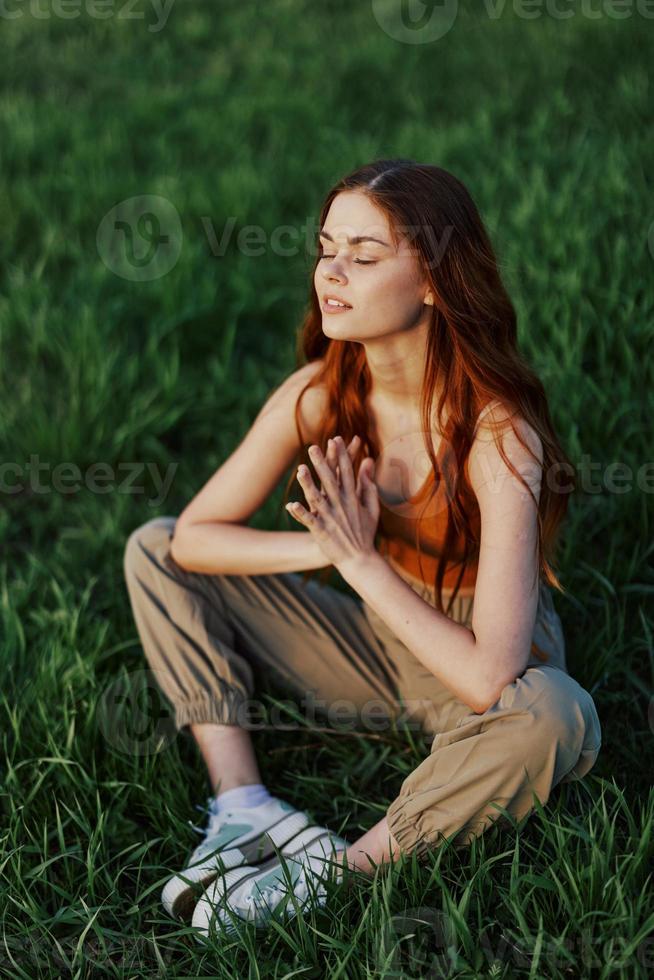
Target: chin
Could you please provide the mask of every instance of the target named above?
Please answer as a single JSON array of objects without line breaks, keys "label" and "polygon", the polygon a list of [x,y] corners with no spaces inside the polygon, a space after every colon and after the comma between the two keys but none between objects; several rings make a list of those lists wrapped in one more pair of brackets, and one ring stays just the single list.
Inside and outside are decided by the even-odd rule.
[{"label": "chin", "polygon": [[323,333],[330,337],[336,337],[339,339],[351,339],[348,337],[344,336],[344,331],[338,329],[338,325],[333,324],[332,319],[324,316],[322,324]]},{"label": "chin", "polygon": [[352,335],[352,328],[350,324],[346,330],[345,325],[334,322],[340,319],[337,315],[332,317],[328,316],[323,316],[322,323],[322,329],[324,334],[329,337],[340,340],[357,341],[362,339]]}]

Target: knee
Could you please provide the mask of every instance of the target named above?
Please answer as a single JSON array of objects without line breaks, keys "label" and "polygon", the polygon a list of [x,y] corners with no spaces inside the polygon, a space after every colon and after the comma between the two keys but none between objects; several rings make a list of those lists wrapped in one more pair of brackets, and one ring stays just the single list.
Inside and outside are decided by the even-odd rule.
[{"label": "knee", "polygon": [[163,516],[154,518],[139,526],[129,534],[124,550],[123,559],[123,570],[126,578],[151,564],[153,558],[162,557],[162,550],[168,550],[177,518],[170,516]]},{"label": "knee", "polygon": [[559,669],[547,667],[530,668],[523,676],[524,681],[523,692],[526,696],[524,707],[525,724],[522,737],[518,740],[520,751],[525,755],[551,758],[553,763],[553,783],[557,782],[567,774],[580,768],[585,772],[592,766],[599,751],[601,735],[598,717],[591,695],[569,674]]}]

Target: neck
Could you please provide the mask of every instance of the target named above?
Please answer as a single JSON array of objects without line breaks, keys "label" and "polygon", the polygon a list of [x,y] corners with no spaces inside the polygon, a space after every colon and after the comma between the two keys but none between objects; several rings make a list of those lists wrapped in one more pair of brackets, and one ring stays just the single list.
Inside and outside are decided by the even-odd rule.
[{"label": "neck", "polygon": [[419,409],[425,371],[428,331],[428,323],[422,323],[412,329],[364,343],[367,364],[371,375],[371,396],[397,409],[407,411]]}]

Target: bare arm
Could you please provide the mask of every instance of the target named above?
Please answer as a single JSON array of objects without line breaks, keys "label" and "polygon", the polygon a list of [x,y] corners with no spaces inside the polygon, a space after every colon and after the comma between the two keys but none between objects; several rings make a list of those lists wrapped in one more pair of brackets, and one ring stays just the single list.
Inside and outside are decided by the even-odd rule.
[{"label": "bare arm", "polygon": [[[309,532],[260,530],[247,526],[248,521],[276,488],[300,447],[295,424],[295,406],[301,390],[323,362],[317,361],[307,365],[292,374],[268,399],[242,442],[183,511],[177,521],[171,546],[171,555],[180,567],[192,572],[229,575],[250,574],[269,574],[317,569],[328,566],[329,562]],[[301,421],[310,439],[325,411],[325,391],[316,386],[308,390],[301,404]],[[329,462],[337,472],[337,463],[334,454]],[[353,439],[348,450],[354,456],[356,451]]]},{"label": "bare arm", "polygon": [[183,550],[177,551],[177,541],[174,535],[171,547],[171,555],[176,562],[187,571],[209,574],[250,575],[302,571],[324,567],[328,564],[323,553],[309,532],[259,530],[247,526],[216,522],[189,524],[184,530]]},{"label": "bare arm", "polygon": [[[471,451],[469,473],[481,513],[481,541],[471,629],[453,621],[422,598],[377,554],[339,564],[338,569],[352,588],[370,605],[419,661],[475,713],[484,713],[500,696],[503,689],[526,670],[538,607],[537,510],[524,487],[505,464],[492,438],[486,438],[486,426],[482,426]],[[539,435],[521,419],[522,434],[538,459],[536,463],[511,431],[504,436],[504,451],[522,477],[526,479],[538,503],[542,476],[543,451]]]}]

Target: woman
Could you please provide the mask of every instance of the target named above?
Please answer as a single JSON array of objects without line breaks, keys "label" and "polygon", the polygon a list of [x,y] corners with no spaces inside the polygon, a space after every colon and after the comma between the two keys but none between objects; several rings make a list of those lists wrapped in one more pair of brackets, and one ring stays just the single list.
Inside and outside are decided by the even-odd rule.
[{"label": "woman", "polygon": [[[553,570],[553,551],[571,487],[561,487],[560,468],[572,469],[553,431],[544,388],[516,349],[516,314],[501,281],[491,244],[474,203],[462,183],[442,168],[400,159],[374,161],[336,183],[323,203],[309,308],[300,331],[300,366],[268,399],[243,441],[178,517],[154,518],[131,534],[125,553],[125,572],[134,615],[146,656],[174,710],[177,728],[189,727],[206,762],[213,792],[204,843],[164,889],[164,905],[175,915],[190,915],[202,935],[218,920],[229,928],[236,915],[261,924],[278,907],[290,914],[312,902],[325,903],[325,869],[373,871],[374,867],[416,850],[421,858],[447,838],[464,846],[502,815],[519,820],[560,781],[583,777],[594,766],[602,739],[593,699],[566,670],[564,638],[549,586],[563,590]],[[265,669],[328,709],[344,703],[358,724],[408,724],[434,735],[430,754],[405,780],[383,819],[353,844],[311,824],[308,815],[269,793],[259,772],[243,710]],[[286,507],[304,533],[261,531],[245,526],[293,463],[286,497],[296,476],[304,501]],[[312,573],[337,568],[353,595],[318,582]]]}]

